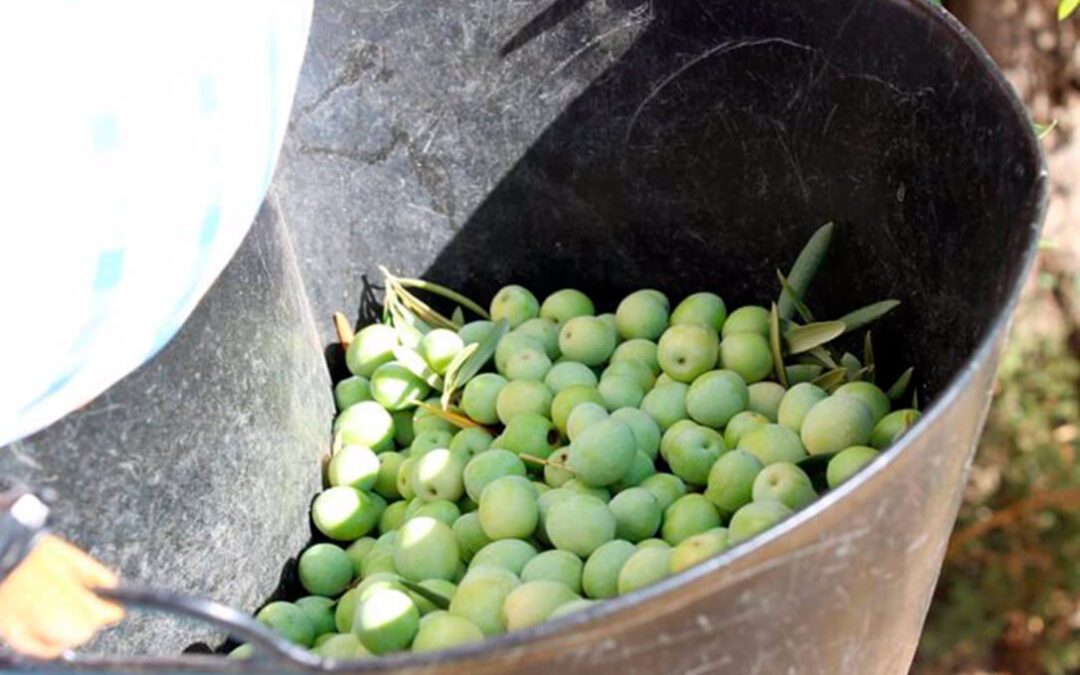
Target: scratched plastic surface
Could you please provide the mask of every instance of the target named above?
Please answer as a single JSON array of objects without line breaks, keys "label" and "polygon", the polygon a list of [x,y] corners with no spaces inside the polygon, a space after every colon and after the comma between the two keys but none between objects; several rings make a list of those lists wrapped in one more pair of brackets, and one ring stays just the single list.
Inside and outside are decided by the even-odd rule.
[{"label": "scratched plastic surface", "polygon": [[[1044,184],[1042,158],[1022,107],[982,51],[951,17],[918,0],[734,0],[520,3],[463,2],[439,5],[380,0],[362,4],[342,1],[318,3],[290,129],[263,217],[240,253],[239,280],[259,270],[253,250],[303,298],[302,321],[286,339],[260,341],[264,359],[290,369],[286,348],[334,352],[330,312],[358,311],[364,279],[377,280],[377,265],[446,282],[481,298],[512,279],[544,293],[567,284],[593,290],[603,303],[644,284],[672,294],[712,287],[734,304],[775,297],[774,269],[788,264],[810,232],[828,219],[838,223],[838,239],[808,302],[827,316],[882,297],[898,297],[905,304],[875,331],[876,353],[895,370],[915,365],[922,401],[933,401],[918,428],[873,467],[770,533],[662,583],[565,619],[446,654],[389,657],[342,669],[360,672],[507,674],[661,673],[902,675],[910,666],[986,407],[1000,347],[1022,278],[1029,267],[1042,215]],[[287,666],[254,667],[202,656],[134,662],[107,656],[80,666],[96,670],[282,672]],[[224,519],[210,549],[176,551],[174,589],[201,588],[183,561],[203,556],[228,569],[245,559],[224,542],[260,518]],[[329,424],[326,379],[295,372],[297,400],[314,402],[291,423],[312,438]],[[316,447],[293,451],[265,490],[281,495],[317,480]],[[259,533],[282,562],[298,551],[288,528],[305,528],[293,511],[263,519]],[[241,284],[213,289],[207,300],[226,308],[246,297],[244,316],[271,316],[274,307],[253,303]],[[176,367],[214,367],[216,355],[170,347],[160,358]],[[228,453],[241,459],[265,456],[266,443],[239,432]],[[249,587],[222,582],[214,599],[255,609]],[[135,654],[142,625],[120,629],[117,651]],[[222,311],[199,320],[227,332],[235,320]],[[245,397],[227,387],[217,395],[246,411]],[[209,410],[197,424],[213,432],[221,412]],[[258,246],[283,232],[288,246]],[[87,498],[109,503],[117,497],[96,493]],[[206,454],[205,471],[223,461]]]}]

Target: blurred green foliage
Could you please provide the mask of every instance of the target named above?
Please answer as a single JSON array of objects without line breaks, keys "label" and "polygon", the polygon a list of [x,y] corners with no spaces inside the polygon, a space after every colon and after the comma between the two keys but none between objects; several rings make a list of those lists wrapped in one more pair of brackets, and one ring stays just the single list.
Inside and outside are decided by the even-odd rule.
[{"label": "blurred green foliage", "polygon": [[[1080,360],[1070,345],[1072,335],[1046,335],[1047,331],[1025,330],[1022,316],[1003,359],[995,397],[976,459],[913,672],[921,675],[995,673],[1014,675],[1061,675],[1080,672],[1080,467],[1076,461],[1080,443]],[[1053,291],[1044,288],[1036,294],[1045,295]]]}]

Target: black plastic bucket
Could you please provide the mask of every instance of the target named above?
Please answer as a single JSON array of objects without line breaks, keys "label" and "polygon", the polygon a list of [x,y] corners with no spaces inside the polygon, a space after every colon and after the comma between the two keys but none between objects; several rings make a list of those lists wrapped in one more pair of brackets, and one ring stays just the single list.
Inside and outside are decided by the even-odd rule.
[{"label": "black plastic bucket", "polygon": [[[61,529],[130,579],[208,597],[252,611],[273,592],[283,565],[309,540],[308,502],[319,488],[333,405],[324,355],[333,356],[332,310],[357,311],[364,279],[378,280],[377,265],[446,283],[479,298],[512,281],[544,293],[571,284],[609,305],[630,289],[653,285],[673,296],[707,287],[734,305],[776,297],[775,268],[788,266],[809,234],[827,220],[838,223],[833,249],[807,300],[828,316],[886,296],[904,303],[874,331],[878,361],[898,370],[915,365],[921,401],[933,401],[917,428],[872,467],[769,533],[664,582],[561,620],[443,654],[394,656],[359,664],[353,670],[472,673],[746,673],[900,674],[910,666],[986,407],[1002,341],[1035,246],[1045,198],[1044,166],[1024,108],[981,48],[947,13],[917,0],[657,0],[649,6],[563,0],[547,8],[466,0],[452,5],[374,0],[318,3],[291,126],[271,194],[241,251],[177,338],[161,355],[83,410],[0,455],[0,470],[59,491]],[[190,642],[219,643],[222,637],[207,628],[139,615],[103,636],[93,650],[109,656],[70,666],[118,670],[286,670],[204,656],[174,656]],[[125,662],[131,653],[165,656]]]}]

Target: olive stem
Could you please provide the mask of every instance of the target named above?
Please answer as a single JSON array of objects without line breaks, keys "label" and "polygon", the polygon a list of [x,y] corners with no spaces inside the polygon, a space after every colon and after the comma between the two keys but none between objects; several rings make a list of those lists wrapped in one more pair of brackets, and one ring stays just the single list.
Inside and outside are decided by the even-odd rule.
[{"label": "olive stem", "polygon": [[545,466],[549,466],[563,470],[575,476],[578,474],[562,464],[555,462],[526,453],[522,453],[517,456],[523,460],[531,463]]},{"label": "olive stem", "polygon": [[497,435],[494,430],[465,416],[446,410],[439,406],[423,401],[418,401],[417,405],[437,417],[451,423],[460,428],[475,428],[483,430],[493,435]]},{"label": "olive stem", "polygon": [[347,350],[355,336],[354,332],[345,315],[341,312],[334,312],[333,319],[336,332],[343,349]]},{"label": "olive stem", "polygon": [[[445,297],[445,292],[456,296],[452,299],[462,299],[470,303],[470,308],[476,305],[466,298],[449,289],[417,279],[402,279],[391,274],[385,266],[378,266],[384,277],[387,296],[393,295],[395,299],[415,313],[428,323],[438,327],[456,330],[459,326],[439,313],[406,289],[407,285],[426,289]],[[438,288],[437,292],[430,287]]]},{"label": "olive stem", "polygon": [[453,301],[469,309],[479,316],[486,320],[490,320],[490,314],[486,311],[477,303],[463,295],[449,288],[420,279],[406,278],[395,278],[396,282],[402,286],[419,288]]}]

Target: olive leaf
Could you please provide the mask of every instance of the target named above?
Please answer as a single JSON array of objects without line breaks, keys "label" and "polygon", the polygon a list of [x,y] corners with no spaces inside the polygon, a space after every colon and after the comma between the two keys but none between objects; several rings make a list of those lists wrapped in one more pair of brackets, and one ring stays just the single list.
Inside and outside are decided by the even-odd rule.
[{"label": "olive leaf", "polygon": [[849,382],[855,382],[865,380],[869,381],[870,376],[871,378],[873,373],[873,368],[864,366],[858,369],[853,372],[849,372],[848,379]]},{"label": "olive leaf", "polygon": [[492,358],[499,343],[509,329],[509,322],[505,319],[499,319],[492,327],[484,338],[478,342],[476,351],[461,365],[457,374],[459,384],[464,384],[479,372],[484,365]]},{"label": "olive leaf", "polygon": [[483,319],[490,320],[490,314],[477,303],[458,292],[441,285],[421,279],[409,278],[395,278],[396,282],[404,287],[414,287],[443,297],[461,305],[475,313]]},{"label": "olive leaf", "polygon": [[864,354],[863,361],[868,369],[868,381],[873,383],[875,378],[874,369],[875,369],[874,354],[871,333],[868,329],[864,337]]},{"label": "olive leaf", "polygon": [[402,306],[407,308],[423,321],[433,327],[452,329],[456,330],[456,326],[447,318],[402,286],[397,278],[390,274],[385,267],[380,267],[385,279],[386,293],[391,296],[392,300]]},{"label": "olive leaf", "polygon": [[466,347],[464,351],[469,351],[469,355],[459,361],[457,356],[448,367],[441,401],[444,409],[449,408],[451,397],[456,389],[465,385],[493,356],[499,342],[509,329],[509,322],[505,319],[499,319],[483,339],[477,343]]},{"label": "olive leaf", "polygon": [[473,342],[464,346],[451,360],[446,369],[446,376],[447,380],[456,375],[457,370],[460,369],[462,363],[471,356],[479,347],[479,342]]},{"label": "olive leaf", "polygon": [[824,260],[830,244],[834,225],[830,222],[819,228],[810,238],[796,259],[787,277],[788,285],[795,293],[789,293],[786,289],[781,292],[778,304],[778,310],[781,318],[790,318],[796,308],[795,300],[804,297],[809,286]]},{"label": "olive leaf", "polygon": [[430,367],[420,354],[413,349],[398,344],[392,350],[395,360],[436,390],[442,390],[444,383],[443,379],[434,371]]},{"label": "olive leaf", "polygon": [[384,266],[378,266],[383,275],[386,289],[386,299],[384,303],[392,307],[395,303],[402,307],[406,307],[419,318],[431,326],[455,330],[464,324],[464,315],[459,316],[460,320],[449,319],[411,292],[408,288],[416,288],[451,300],[458,304],[458,310],[461,304],[485,318],[489,315],[474,301],[449,288],[420,279],[396,277]]},{"label": "olive leaf", "polygon": [[863,365],[856,356],[848,352],[845,352],[840,359],[840,364],[847,371],[848,379],[852,381],[855,379],[856,375],[863,367]]},{"label": "olive leaf", "polygon": [[437,609],[444,610],[448,609],[450,605],[450,599],[439,593],[406,579],[400,575],[397,575],[397,583],[411,592],[422,597],[432,603]]},{"label": "olive leaf", "polygon": [[888,299],[874,303],[848,313],[841,317],[838,321],[842,322],[846,328],[846,332],[851,332],[880,318],[889,312],[900,304],[900,300]]},{"label": "olive leaf", "polygon": [[459,327],[463,326],[465,324],[465,320],[464,313],[460,305],[456,306],[451,316],[451,321]]},{"label": "olive leaf", "polygon": [[404,307],[396,297],[390,296],[389,291],[385,305],[390,316],[390,323],[397,331],[400,342],[404,345],[416,348],[425,333],[430,332],[430,327],[411,312],[408,308]]},{"label": "olive leaf", "polygon": [[801,326],[801,324],[789,319],[779,318],[779,325],[781,334],[785,334],[789,331],[793,329]]},{"label": "olive leaf", "polygon": [[847,378],[848,374],[847,370],[843,368],[838,368],[826,372],[814,379],[812,383],[820,387],[825,390],[830,392],[845,382]]},{"label": "olive leaf", "polygon": [[786,388],[788,383],[785,371],[781,346],[781,341],[778,310],[777,304],[775,302],[771,304],[769,319],[770,336],[769,340],[774,370],[779,383]]},{"label": "olive leaf", "polygon": [[907,368],[887,390],[887,395],[894,404],[898,403],[908,388],[913,372],[913,367]]},{"label": "olive leaf", "polygon": [[839,366],[828,350],[823,347],[816,347],[806,352],[822,363],[821,364],[827,368],[834,369],[839,367]]},{"label": "olive leaf", "polygon": [[787,380],[791,386],[804,382],[811,382],[820,375],[824,370],[822,366],[817,364],[794,364],[786,367],[785,372]]},{"label": "olive leaf", "polygon": [[[444,384],[441,404],[443,408],[449,408],[450,397],[458,387],[458,374],[464,362],[473,356],[477,351],[480,345],[476,342],[467,345],[455,355],[448,365],[444,377]],[[463,386],[464,382],[460,384]]]},{"label": "olive leaf", "polygon": [[839,321],[825,321],[795,327],[786,332],[784,336],[788,354],[797,354],[809,351],[831,341],[843,333],[846,325]]},{"label": "olive leaf", "polygon": [[434,328],[442,328],[452,330],[457,330],[458,326],[411,293],[401,288],[397,288],[402,305],[407,307],[417,315],[421,319]]},{"label": "olive leaf", "polygon": [[814,318],[811,312],[794,289],[791,286],[788,280],[779,269],[776,272],[782,288],[782,293],[786,293],[788,297],[792,298],[791,302],[803,321],[808,322],[813,322]]}]

